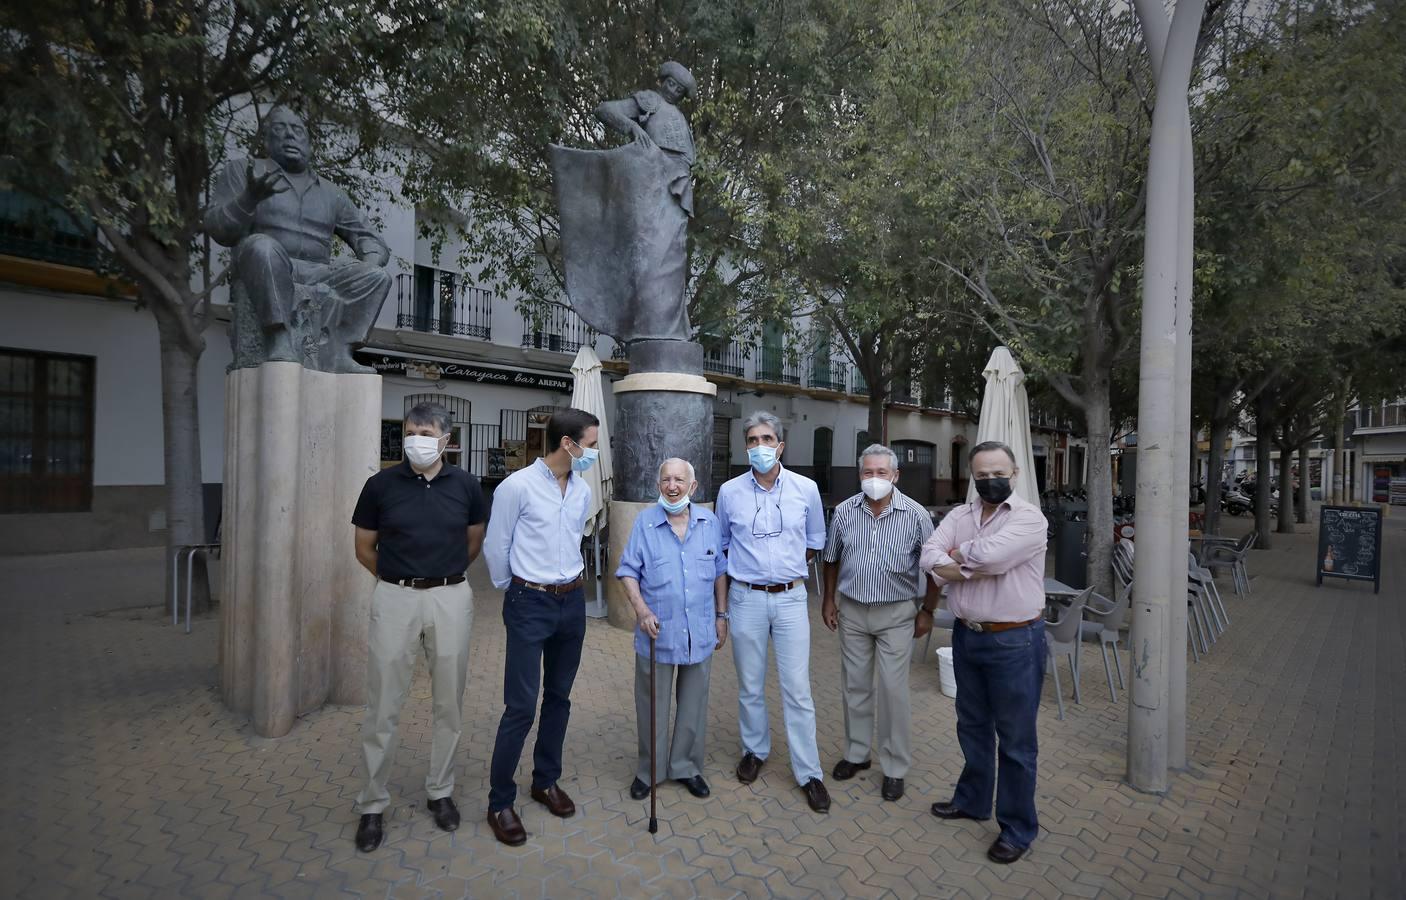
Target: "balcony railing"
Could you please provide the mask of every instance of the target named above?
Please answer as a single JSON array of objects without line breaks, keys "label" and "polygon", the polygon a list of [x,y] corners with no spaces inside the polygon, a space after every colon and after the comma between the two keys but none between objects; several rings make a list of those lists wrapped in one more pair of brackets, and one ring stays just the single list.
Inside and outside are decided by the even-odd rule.
[{"label": "balcony railing", "polygon": [[704,338],[699,338],[704,347],[704,369],[708,372],[742,378],[745,373],[745,354],[741,346],[732,341],[722,342],[710,341]]},{"label": "balcony railing", "polygon": [[530,312],[525,316],[522,348],[547,350],[555,352],[575,353],[583,346],[594,346],[598,332],[584,323],[574,311],[564,307],[554,305],[541,307]]},{"label": "balcony railing", "polygon": [[784,349],[779,347],[762,345],[759,349],[757,360],[757,381],[781,384],[800,385],[798,366]]},{"label": "balcony railing", "polygon": [[490,341],[493,294],[487,290],[470,285],[461,274],[417,265],[415,275],[400,275],[397,279],[397,327],[428,333],[470,337]]},{"label": "balcony railing", "polygon": [[846,390],[849,367],[840,357],[828,351],[818,351],[808,358],[805,366],[807,379],[806,384],[810,388],[841,392]]},{"label": "balcony railing", "polygon": [[92,270],[96,270],[101,262],[96,227],[60,211],[53,209],[28,195],[11,191],[0,191],[0,254]]},{"label": "balcony railing", "polygon": [[867,382],[857,367],[852,370],[852,377],[850,387],[850,393],[861,395],[869,395],[869,388]]}]

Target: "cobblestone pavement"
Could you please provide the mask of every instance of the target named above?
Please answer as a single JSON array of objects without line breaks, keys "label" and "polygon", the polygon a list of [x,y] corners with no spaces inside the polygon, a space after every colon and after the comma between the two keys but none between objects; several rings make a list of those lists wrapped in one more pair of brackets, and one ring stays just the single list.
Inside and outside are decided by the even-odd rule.
[{"label": "cobblestone pavement", "polygon": [[[575,693],[563,784],[579,805],[575,818],[558,821],[531,800],[519,807],[531,837],[522,849],[498,846],[483,820],[488,762],[500,707],[504,638],[499,602],[476,566],[477,605],[457,795],[465,825],[453,836],[434,829],[421,790],[430,744],[429,683],[421,666],[404,717],[385,846],[364,856],[353,849],[361,709],[330,707],[306,717],[284,739],[262,740],[218,702],[215,620],[206,615],[188,637],[153,609],[115,610],[160,595],[160,559],[146,551],[0,560],[0,681],[4,686],[0,804],[10,834],[0,845],[0,892],[10,896],[216,897],[241,896],[738,896],[1401,896],[1406,890],[1406,781],[1398,761],[1406,735],[1406,616],[1406,517],[1388,518],[1382,594],[1360,584],[1313,587],[1309,528],[1253,557],[1254,595],[1228,598],[1232,627],[1204,661],[1191,665],[1190,771],[1177,775],[1164,798],[1140,794],[1123,785],[1126,706],[1111,703],[1098,659],[1085,656],[1084,701],[1059,722],[1049,679],[1041,719],[1040,837],[1025,860],[1004,868],[985,861],[994,823],[938,821],[927,806],[948,797],[960,767],[952,702],[941,695],[932,658],[914,664],[914,767],[902,802],[881,801],[876,768],[849,782],[828,782],[835,799],[830,815],[812,814],[791,779],[772,672],[773,754],[757,784],[741,787],[731,773],[738,751],[734,668],[726,650],[714,668],[707,773],[714,795],[700,802],[673,784],[661,787],[658,836],[646,833],[647,804],[628,800],[634,738],[630,636],[592,621]],[[814,604],[812,666],[823,765],[829,770],[843,747],[837,641],[820,623]]]}]

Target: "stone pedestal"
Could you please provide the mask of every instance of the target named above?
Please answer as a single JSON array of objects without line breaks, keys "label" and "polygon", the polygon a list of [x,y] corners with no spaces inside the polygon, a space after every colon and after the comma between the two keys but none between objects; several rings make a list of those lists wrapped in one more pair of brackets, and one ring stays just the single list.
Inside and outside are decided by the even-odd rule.
[{"label": "stone pedestal", "polygon": [[367,632],[373,578],[355,560],[351,515],[365,480],[379,469],[381,376],[317,372],[294,362],[267,362],[256,368],[235,369],[226,376],[226,433],[220,662],[222,699],[232,709],[250,716],[256,733],[273,738],[288,733],[297,717],[328,703],[365,703]]},{"label": "stone pedestal", "polygon": [[[638,512],[657,500],[657,469],[664,459],[678,457],[692,462],[702,492],[711,481],[712,421],[716,387],[702,377],[703,348],[696,343],[676,341],[642,341],[629,345],[630,374],[613,385],[616,411],[612,445],[614,476],[610,514],[609,572],[613,573]],[[618,627],[634,628],[634,617],[618,581],[608,578],[606,596],[609,622]]]}]

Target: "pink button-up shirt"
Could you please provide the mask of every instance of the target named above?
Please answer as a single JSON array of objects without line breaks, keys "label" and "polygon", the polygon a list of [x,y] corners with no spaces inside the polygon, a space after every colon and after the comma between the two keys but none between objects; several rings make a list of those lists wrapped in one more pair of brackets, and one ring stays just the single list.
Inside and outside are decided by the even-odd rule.
[{"label": "pink button-up shirt", "polygon": [[[949,512],[923,546],[919,566],[940,585],[946,583],[948,608],[956,617],[978,622],[1024,622],[1042,615],[1045,599],[1043,578],[1047,523],[1041,509],[1013,494],[982,524],[983,504],[979,499]],[[954,548],[960,551],[962,580],[946,581],[932,572],[934,568],[955,562],[949,554]]]}]

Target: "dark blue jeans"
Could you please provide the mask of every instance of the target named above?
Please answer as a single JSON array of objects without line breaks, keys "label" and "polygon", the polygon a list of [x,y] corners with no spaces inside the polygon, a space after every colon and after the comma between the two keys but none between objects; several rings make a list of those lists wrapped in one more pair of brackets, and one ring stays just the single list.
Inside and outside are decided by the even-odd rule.
[{"label": "dark blue jeans", "polygon": [[529,589],[512,583],[505,593],[503,613],[507,636],[504,678],[504,710],[498,730],[491,763],[489,809],[494,812],[513,805],[517,792],[515,776],[525,740],[532,726],[541,688],[541,719],[534,751],[533,787],[545,789],[558,782],[562,769],[562,752],[570,711],[570,694],[580,661],[586,626],[583,588],[559,595]]},{"label": "dark blue jeans", "polygon": [[1035,800],[1037,761],[1036,724],[1046,662],[1046,646],[1043,621],[1030,626],[998,632],[974,632],[957,622],[953,634],[953,658],[957,692],[957,731],[965,762],[952,802],[967,814],[983,819],[991,815],[993,787],[995,791],[995,809],[1002,836],[1015,847],[1028,847],[1038,834]]}]

